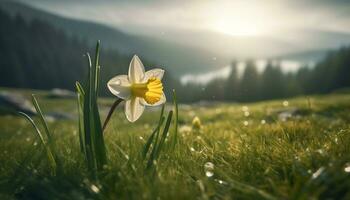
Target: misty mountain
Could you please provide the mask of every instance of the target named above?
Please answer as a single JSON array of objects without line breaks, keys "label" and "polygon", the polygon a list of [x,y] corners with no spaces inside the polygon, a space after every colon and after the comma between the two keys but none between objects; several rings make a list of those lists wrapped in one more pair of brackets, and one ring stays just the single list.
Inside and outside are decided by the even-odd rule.
[{"label": "misty mountain", "polygon": [[[291,59],[302,62],[307,61],[318,61],[323,58],[328,51],[350,44],[350,34],[348,33],[335,32],[319,30],[292,30],[287,33],[282,33],[279,35],[274,37],[262,35],[260,36],[235,36],[209,31],[200,30],[202,31],[178,30],[173,29],[171,30],[163,30],[164,32],[160,37],[164,40],[175,42],[182,44],[190,44],[196,48],[205,49],[210,49],[215,56],[219,55],[233,59],[241,60],[253,58],[254,59],[272,59],[276,58],[287,59]],[[155,33],[154,32],[145,32],[146,35],[151,35]],[[135,33],[140,29],[134,29]]]},{"label": "misty mountain", "polygon": [[[317,62],[325,56],[328,50],[335,49],[350,43],[350,34],[317,30],[292,30],[287,33],[282,33],[276,37],[266,36],[232,36],[220,33],[208,31],[195,31],[172,29],[161,31],[147,27],[137,27],[132,31],[126,33],[114,27],[86,21],[67,18],[56,15],[18,3],[10,2],[1,2],[0,6],[11,14],[21,13],[27,20],[38,19],[44,20],[71,35],[77,36],[87,41],[90,45],[94,44],[96,40],[101,39],[104,48],[114,49],[124,54],[138,54],[169,70],[176,76],[178,76],[189,73],[194,74],[215,70],[230,63],[233,59],[237,60],[254,59],[288,59],[303,62]],[[137,35],[132,33],[140,33]]]},{"label": "misty mountain", "polygon": [[116,29],[105,25],[79,20],[71,19],[59,16],[15,2],[0,2],[0,7],[10,14],[15,16],[18,12],[27,20],[39,19],[47,22],[71,35],[73,35],[85,40],[91,45],[95,44],[96,40],[102,40],[102,47],[110,49],[114,49],[124,54],[137,54],[148,59],[153,61],[158,65],[164,67],[169,70],[175,75],[181,75],[190,72],[199,72],[204,70],[212,69],[217,66],[221,66],[229,62],[229,58],[221,57],[217,56],[214,60],[211,52],[199,48],[170,41],[164,41],[153,38],[149,36],[137,36],[128,34]]},{"label": "misty mountain", "polygon": [[[0,8],[0,86],[5,87],[24,88],[43,89],[62,88],[71,90],[75,90],[74,84],[77,80],[84,82],[88,69],[87,57],[82,55],[86,52],[90,52],[93,57],[94,53],[94,48],[89,47],[86,43],[68,36],[61,30],[54,27],[49,23],[39,20],[26,21],[21,15],[11,16]],[[100,52],[101,57],[100,92],[101,95],[108,95],[107,82],[117,74],[126,74],[132,55],[123,55],[116,51],[108,49]],[[172,89],[180,87],[180,83],[173,78],[171,73],[167,72],[163,77],[165,95],[171,95]],[[150,66],[155,66],[146,59],[142,59],[148,71]]]}]

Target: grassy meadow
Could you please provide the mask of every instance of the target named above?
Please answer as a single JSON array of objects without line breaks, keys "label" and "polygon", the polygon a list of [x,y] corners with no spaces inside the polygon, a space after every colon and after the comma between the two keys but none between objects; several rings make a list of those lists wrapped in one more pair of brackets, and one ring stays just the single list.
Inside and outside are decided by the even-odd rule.
[{"label": "grassy meadow", "polygon": [[[350,199],[350,94],[330,94],[332,95],[303,97],[246,104],[222,103],[201,103],[190,105],[179,105],[179,115],[178,142],[174,149],[168,147],[170,142],[165,139],[165,147],[152,172],[146,169],[147,162],[142,158],[143,148],[158,122],[160,108],[148,109],[136,123],[129,123],[124,116],[123,107],[118,107],[106,129],[105,140],[107,149],[108,163],[99,181],[93,181],[89,177],[79,145],[78,120],[48,120],[48,125],[57,143],[57,149],[62,168],[55,176],[50,173],[50,167],[42,145],[30,124],[23,118],[13,115],[0,115],[0,199]],[[75,99],[49,99],[43,91],[18,91],[28,96],[35,93],[44,113],[55,112],[67,112],[78,118],[77,103]],[[114,99],[100,99],[101,118],[103,121]],[[172,107],[170,98],[166,110]],[[169,131],[173,132],[175,127],[171,126]]]}]

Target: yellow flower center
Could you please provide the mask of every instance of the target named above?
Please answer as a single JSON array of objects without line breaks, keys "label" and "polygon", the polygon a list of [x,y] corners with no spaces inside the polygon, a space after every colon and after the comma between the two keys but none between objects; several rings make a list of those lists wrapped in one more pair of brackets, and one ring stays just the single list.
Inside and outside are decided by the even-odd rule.
[{"label": "yellow flower center", "polygon": [[150,77],[146,83],[140,83],[134,84],[131,86],[132,94],[135,96],[143,98],[148,104],[154,104],[160,100],[162,96],[163,92],[163,86],[161,82],[158,78],[154,77],[151,78]]}]

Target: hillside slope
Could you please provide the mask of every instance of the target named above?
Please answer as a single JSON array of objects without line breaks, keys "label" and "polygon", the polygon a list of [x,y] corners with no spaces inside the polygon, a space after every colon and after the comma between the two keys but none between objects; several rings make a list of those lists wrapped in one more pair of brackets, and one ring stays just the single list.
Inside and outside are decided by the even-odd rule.
[{"label": "hillside slope", "polygon": [[[47,22],[51,24],[55,27],[63,30],[70,35],[77,36],[87,41],[90,45],[94,44],[97,40],[102,40],[105,48],[115,49],[124,54],[138,54],[150,60],[153,60],[157,65],[164,66],[172,71],[173,75],[180,75],[191,72],[197,72],[221,66],[228,63],[229,59],[225,57],[221,57],[209,51],[175,42],[169,42],[156,39],[152,37],[130,35],[111,27],[105,25],[79,20],[71,19],[59,16],[37,9],[18,3],[5,1],[0,3],[0,7],[12,15],[21,14],[26,20],[30,21],[34,19],[39,19]],[[212,59],[214,54],[217,59]]]}]

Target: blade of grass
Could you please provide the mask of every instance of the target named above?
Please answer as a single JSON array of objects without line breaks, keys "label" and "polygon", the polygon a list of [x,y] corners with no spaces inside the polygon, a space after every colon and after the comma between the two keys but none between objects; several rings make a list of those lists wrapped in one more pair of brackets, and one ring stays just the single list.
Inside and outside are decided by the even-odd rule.
[{"label": "blade of grass", "polygon": [[157,147],[158,143],[160,130],[164,121],[164,119],[165,119],[163,115],[164,115],[165,104],[163,104],[161,110],[160,117],[158,123],[158,125],[159,129],[157,129],[155,137],[155,139],[152,151],[148,160],[148,163],[153,162]]},{"label": "blade of grass", "polygon": [[40,107],[36,98],[35,99],[35,95],[33,93],[32,98],[33,104],[39,116],[40,121],[42,125],[44,128],[46,135],[48,139],[48,146],[50,147],[50,151],[51,151],[54,158],[56,164],[59,166],[58,154],[57,154],[56,150],[56,146],[55,141],[52,135],[49,130],[48,126],[46,122]]},{"label": "blade of grass", "polygon": [[83,115],[84,131],[84,139],[85,137],[84,145],[85,143],[86,160],[87,164],[90,174],[93,178],[97,176],[95,174],[96,165],[92,142],[92,135],[90,125],[90,102],[91,98],[90,97],[91,89],[90,85],[91,81],[91,67],[92,69],[91,58],[88,52],[86,55],[88,60],[88,69],[89,67],[88,73],[88,77],[86,82],[84,92],[85,90],[84,97]]},{"label": "blade of grass", "polygon": [[173,90],[173,102],[174,108],[173,108],[175,116],[175,120],[174,124],[175,124],[174,128],[174,132],[173,136],[174,134],[173,143],[173,149],[174,149],[177,143],[178,137],[178,106],[176,92],[174,88]]},{"label": "blade of grass", "polygon": [[[142,156],[143,159],[145,159],[150,147],[153,142],[153,138],[154,139],[157,132],[159,132],[159,130],[161,126],[162,125],[165,118],[163,117],[160,119],[161,121],[153,131],[151,135],[147,141],[143,149]],[[156,140],[154,143],[156,144]]]},{"label": "blade of grass", "polygon": [[79,116],[80,117],[79,122],[80,135],[81,147],[85,156],[87,165],[91,178],[96,180],[98,177],[98,171],[102,170],[107,163],[106,149],[103,136],[103,131],[98,108],[97,100],[99,85],[100,67],[99,63],[100,47],[100,41],[98,41],[96,47],[94,66],[92,64],[90,55],[87,53],[86,55],[88,59],[88,75],[87,80],[83,88],[78,82],[76,86],[78,94],[78,105],[80,109]]},{"label": "blade of grass", "polygon": [[31,117],[30,117],[26,114],[22,112],[19,112],[18,114],[23,117],[32,125],[35,130],[37,134],[40,139],[41,142],[46,150],[48,159],[51,169],[51,173],[52,175],[56,175],[57,164],[51,149],[49,145],[45,142],[44,138],[39,129],[35,123],[32,119]]},{"label": "blade of grass", "polygon": [[99,89],[100,81],[99,79],[100,75],[101,66],[98,66],[96,72],[96,77],[97,81],[96,82],[96,86],[95,91],[96,89],[96,94],[95,95],[97,99],[99,92],[98,94]]},{"label": "blade of grass", "polygon": [[95,72],[94,76],[95,74],[94,81],[95,79],[94,83],[95,91],[98,91],[99,81],[99,72],[100,68],[99,64],[100,50],[100,40],[98,40],[96,45],[95,58]]},{"label": "blade of grass", "polygon": [[92,113],[92,119],[91,124],[93,128],[94,132],[94,148],[96,155],[97,169],[102,170],[104,165],[107,164],[107,160],[106,151],[103,135],[102,127],[97,103],[97,98],[99,79],[98,74],[99,76],[99,69],[100,41],[98,41],[96,46],[95,61],[95,65],[92,71],[93,71],[93,79],[92,83],[95,84],[90,86],[94,88],[94,92],[92,95],[91,103]]},{"label": "blade of grass", "polygon": [[32,101],[36,110],[39,115],[39,119],[44,128],[46,134],[49,141],[49,144],[52,145],[53,143],[53,139],[51,134],[48,128],[48,126],[44,118],[40,107],[34,94],[32,94]]},{"label": "blade of grass", "polygon": [[147,168],[145,169],[150,169],[153,165],[154,161],[158,159],[161,151],[163,147],[165,140],[168,134],[169,129],[171,122],[173,111],[170,111],[168,114],[164,129],[163,130],[162,136],[158,144],[153,147],[152,152],[149,159],[148,158]]},{"label": "blade of grass", "polygon": [[79,116],[78,118],[79,134],[79,138],[80,146],[81,150],[84,154],[86,157],[85,153],[86,154],[84,129],[83,117],[84,117],[83,111],[84,103],[84,91],[82,87],[79,82],[76,82],[77,96],[78,112]]},{"label": "blade of grass", "polygon": [[235,180],[230,177],[223,171],[219,171],[219,174],[225,178],[229,183],[231,188],[232,189],[240,191],[244,193],[256,194],[260,196],[265,199],[271,200],[275,200],[279,199],[275,197],[265,191],[255,187],[251,185],[246,184]]},{"label": "blade of grass", "polygon": [[29,122],[30,122],[30,123],[36,131],[37,134],[43,145],[46,146],[46,142],[45,142],[44,138],[39,129],[36,125],[34,121],[33,121],[31,117],[30,117],[26,114],[22,112],[18,112],[19,115],[23,117]]},{"label": "blade of grass", "polygon": [[[164,120],[165,119],[163,115],[164,115],[165,104],[162,105],[162,106],[160,115],[158,123],[159,128],[156,133],[155,144],[154,142],[154,147],[155,149],[158,144],[159,137],[160,131],[161,128]],[[163,120],[161,119],[164,118]]]},{"label": "blade of grass", "polygon": [[173,110],[169,111],[165,125],[164,129],[163,130],[162,136],[159,143],[157,147],[155,158],[155,159],[159,158],[160,153],[162,149],[166,138],[167,138],[169,129],[171,124],[172,114],[173,116],[173,111],[171,111]]},{"label": "blade of grass", "polygon": [[[144,148],[143,153],[143,158],[145,159],[146,156],[150,146],[153,140],[155,134],[155,140],[153,145],[153,149],[155,149],[157,145],[159,136],[159,132],[165,118],[163,117],[165,105],[163,104],[161,109],[160,116],[158,123],[158,124],[155,130],[151,135],[151,136],[148,140]],[[151,155],[154,154],[152,151]]]}]

